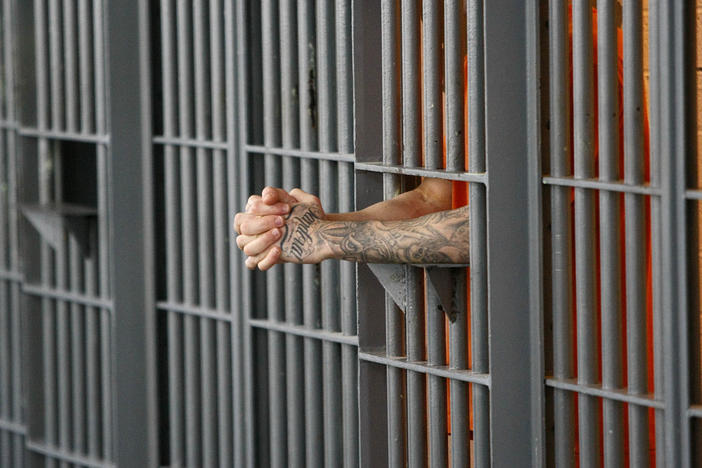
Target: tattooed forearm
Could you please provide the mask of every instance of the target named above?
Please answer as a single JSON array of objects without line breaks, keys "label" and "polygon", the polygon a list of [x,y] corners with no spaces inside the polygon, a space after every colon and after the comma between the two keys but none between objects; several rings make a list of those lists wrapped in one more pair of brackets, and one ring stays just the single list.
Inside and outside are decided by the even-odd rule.
[{"label": "tattooed forearm", "polygon": [[469,213],[467,207],[430,214],[419,218],[390,222],[370,221],[355,222],[343,221],[322,221],[310,205],[297,205],[291,212],[281,241],[282,259],[299,263],[312,263],[327,258],[333,258],[372,263],[412,263],[419,264],[442,263],[468,263],[469,251]]}]

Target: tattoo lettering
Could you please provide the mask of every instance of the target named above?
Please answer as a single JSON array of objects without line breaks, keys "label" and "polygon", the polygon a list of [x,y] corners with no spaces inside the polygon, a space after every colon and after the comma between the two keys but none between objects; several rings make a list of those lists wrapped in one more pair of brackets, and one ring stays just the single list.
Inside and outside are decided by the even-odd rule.
[{"label": "tattoo lettering", "polygon": [[313,229],[316,223],[320,222],[320,216],[312,206],[303,204],[293,206],[290,213],[287,218],[284,233],[280,242],[281,247],[284,256],[292,256],[299,262],[304,262],[314,250],[316,242],[312,235]]}]

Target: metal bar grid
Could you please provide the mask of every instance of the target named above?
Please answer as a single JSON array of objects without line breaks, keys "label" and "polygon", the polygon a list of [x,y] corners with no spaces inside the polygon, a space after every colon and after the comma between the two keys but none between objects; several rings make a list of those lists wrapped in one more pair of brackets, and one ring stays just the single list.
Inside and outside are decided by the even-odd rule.
[{"label": "metal bar grid", "polygon": [[[84,0],[39,1],[18,5],[19,17],[29,18],[35,34],[34,51],[21,44],[32,59],[19,69],[22,76],[36,84],[36,96],[23,95],[23,121],[17,125],[23,156],[22,202],[68,202],[92,207],[97,214],[75,230],[68,228],[72,222],[67,220],[54,227],[58,241],[53,248],[37,237],[27,222],[23,231],[23,251],[27,258],[21,292],[28,298],[26,314],[32,318],[23,333],[25,338],[37,337],[43,341],[41,350],[29,350],[40,359],[29,361],[28,373],[42,376],[43,387],[27,387],[28,401],[43,399],[43,414],[27,409],[30,439],[26,446],[50,446],[51,450],[33,450],[50,466],[68,466],[70,456],[107,466],[113,460],[112,365],[111,341],[112,320],[109,272],[107,155],[109,139],[106,126],[105,53],[103,2],[88,2]],[[76,180],[80,180],[85,189],[75,191]],[[35,249],[38,255],[26,255]]]},{"label": "metal bar grid", "polygon": [[[543,245],[550,250],[550,269],[544,272],[544,280],[551,289],[547,295],[554,330],[544,329],[545,338],[552,340],[546,363],[547,404],[553,413],[554,426],[547,443],[546,459],[558,466],[572,465],[577,454],[581,465],[620,466],[627,458],[632,466],[669,463],[664,446],[664,416],[671,411],[665,391],[664,310],[661,293],[668,279],[662,272],[662,207],[668,195],[660,179],[662,156],[655,143],[661,129],[659,88],[664,70],[658,67],[659,2],[626,2],[622,9],[616,2],[601,0],[595,6],[588,2],[573,3],[572,16],[562,2],[549,2],[548,85],[550,167],[539,177],[550,212],[550,240]],[[650,96],[644,90],[645,65],[651,67]],[[655,431],[656,446],[649,445],[651,431]],[[577,346],[577,375],[572,355]],[[578,415],[574,409],[574,398],[578,398]],[[649,409],[654,409],[655,419],[649,419]],[[571,112],[569,95],[573,96],[574,107]],[[573,63],[568,62],[571,43]],[[623,409],[629,417],[625,425]],[[597,100],[592,92],[597,85]],[[648,42],[643,34],[648,29]]]}]

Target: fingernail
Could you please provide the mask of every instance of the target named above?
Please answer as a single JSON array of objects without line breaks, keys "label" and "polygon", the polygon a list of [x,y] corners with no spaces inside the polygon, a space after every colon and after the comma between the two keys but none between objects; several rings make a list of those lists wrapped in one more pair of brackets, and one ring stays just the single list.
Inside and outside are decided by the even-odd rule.
[{"label": "fingernail", "polygon": [[283,225],[284,223],[283,218],[281,217],[276,217],[275,221],[275,225],[279,227]]},{"label": "fingernail", "polygon": [[272,233],[273,237],[277,238],[278,237],[280,233],[278,229],[273,229],[271,233]]},{"label": "fingernail", "polygon": [[282,206],[284,207],[282,208],[284,213],[288,213],[290,209],[290,206],[286,204]]}]

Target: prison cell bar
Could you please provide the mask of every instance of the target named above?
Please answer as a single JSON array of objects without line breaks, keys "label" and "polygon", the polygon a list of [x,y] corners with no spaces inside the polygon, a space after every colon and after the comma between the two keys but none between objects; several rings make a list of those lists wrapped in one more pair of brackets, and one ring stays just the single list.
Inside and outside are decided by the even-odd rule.
[{"label": "prison cell bar", "polygon": [[[427,462],[427,451],[426,376],[409,370],[406,374],[407,398],[407,433],[408,463],[409,467],[424,466]],[[421,123],[419,117],[421,109],[421,91],[417,79],[402,79],[402,119],[403,167],[421,167]],[[406,266],[406,288],[407,293],[405,313],[406,325],[406,353],[409,361],[421,361],[425,358],[423,307],[424,301],[422,279],[419,270],[410,266]],[[401,11],[402,73],[402,77],[418,77],[420,73],[419,26],[420,13],[418,9],[418,1],[412,0],[403,3]],[[404,189],[412,188],[406,184]]]},{"label": "prison cell bar", "polygon": [[[10,346],[11,340],[10,336],[11,310],[11,305],[8,288],[8,281],[1,279],[0,284],[0,396],[0,421],[7,422],[12,420],[10,405],[12,396],[10,371],[12,367]],[[9,244],[8,240],[9,220],[8,192],[2,191],[0,195],[0,266],[3,270],[8,271],[8,262]],[[0,183],[5,184],[9,182],[10,174],[5,170],[11,156],[5,146],[6,129],[0,129]],[[8,466],[11,462],[11,453],[12,435],[9,431],[0,429],[0,463]],[[4,47],[0,56],[0,77],[5,78],[6,57]],[[8,90],[4,85],[0,91],[4,105]],[[6,119],[6,106],[0,106],[0,118]],[[5,9],[6,5],[2,5],[0,12],[0,22],[7,13]],[[3,41],[6,35],[2,34]]]},{"label": "prison cell bar", "polygon": [[[400,163],[401,155],[400,151],[401,133],[401,103],[398,83],[400,76],[400,35],[399,24],[400,20],[397,2],[393,0],[384,0],[381,5],[381,14],[382,92],[383,109],[382,116],[382,148],[383,164],[396,165]],[[387,393],[386,401],[387,409],[387,434],[388,466],[393,467],[405,467],[405,411],[403,405],[405,395],[402,370],[388,365],[386,369]],[[385,339],[386,355],[395,357],[404,355],[402,334],[404,327],[402,312],[395,304],[389,294],[385,292],[385,324],[386,334]],[[384,199],[390,199],[396,196],[400,190],[399,175],[383,174],[383,191]]]},{"label": "prison cell bar", "polygon": [[[231,296],[233,289],[229,289],[231,271],[228,267],[229,256],[227,248],[227,241],[229,237],[231,205],[227,204],[227,164],[225,152],[216,148],[212,153],[212,182],[214,202],[213,207],[213,221],[215,289],[214,305],[217,310],[224,311],[231,310]],[[230,339],[230,331],[225,322],[216,321],[215,327],[216,387],[217,450],[219,467],[233,466],[232,449],[232,404],[230,384],[232,380],[231,363],[229,352],[234,346]],[[231,95],[224,90],[224,74],[222,41],[226,40],[223,31],[222,9],[221,0],[212,0],[209,5],[210,88],[211,128],[211,137],[213,141],[222,141],[226,138],[225,131],[226,117],[223,96]],[[228,11],[224,15],[232,13]]]},{"label": "prison cell bar", "polygon": [[[304,151],[315,151],[318,147],[318,138],[316,128],[318,117],[315,113],[315,98],[314,94],[317,81],[317,50],[315,4],[313,0],[306,0],[298,4],[297,15],[298,37],[298,81],[300,88],[299,122],[300,126],[300,149]],[[305,440],[306,466],[318,467],[324,465],[324,454],[318,442],[323,439],[323,400],[317,397],[322,390],[322,344],[316,339],[304,338],[305,422]],[[321,314],[320,267],[316,265],[303,265],[303,324],[310,329],[320,328]],[[304,158],[300,163],[301,176],[300,181],[302,190],[312,193],[319,193],[318,161]]]},{"label": "prison cell bar", "polygon": [[[569,379],[573,377],[572,356],[572,284],[570,275],[572,262],[571,245],[571,217],[569,205],[569,190],[565,187],[552,186],[551,190],[552,246],[552,295],[554,376],[558,379]],[[568,95],[568,44],[566,6],[557,0],[552,0],[549,5],[550,95],[550,150],[551,158],[550,165],[552,175],[560,177],[568,176],[571,172],[569,161],[570,143],[570,101]],[[572,394],[563,390],[555,389],[554,394],[554,440],[555,462],[563,466],[569,466],[574,463],[574,399]]]},{"label": "prison cell bar", "polygon": [[[197,209],[198,227],[198,303],[204,307],[213,307],[216,293],[212,277],[214,273],[213,256],[214,252],[213,231],[214,214],[212,204],[215,195],[212,191],[213,181],[213,162],[214,156],[211,150],[199,148],[195,152],[196,164]],[[200,372],[201,438],[198,442],[201,448],[201,463],[205,466],[215,466],[218,461],[218,452],[215,448],[216,437],[216,394],[212,389],[216,388],[216,362],[217,358],[214,324],[211,319],[202,318],[198,320],[199,328]],[[193,22],[193,62],[194,70],[195,134],[197,140],[204,141],[212,134],[211,123],[208,118],[210,96],[208,75],[209,61],[208,37],[205,29],[208,15],[202,0],[196,0],[193,4],[192,14]]]},{"label": "prison cell bar", "polygon": [[[627,382],[630,393],[637,394],[647,393],[646,310],[645,286],[646,282],[645,250],[644,201],[642,196],[634,194],[625,194],[626,266],[627,330]],[[623,53],[624,93],[624,181],[631,184],[642,184],[644,177],[643,105],[642,20],[641,2],[631,1],[623,5]],[[648,409],[629,404],[629,462],[636,466],[648,466]]]},{"label": "prison cell bar", "polygon": [[[582,384],[597,383],[596,325],[595,278],[594,260],[591,253],[595,251],[594,222],[594,194],[587,189],[575,188],[575,259],[577,327],[577,352],[578,382]],[[580,0],[573,3],[573,91],[574,145],[574,174],[576,178],[591,178],[594,173],[593,83],[592,18],[590,2]],[[597,419],[597,400],[587,395],[579,394],[578,399],[579,451],[581,466],[593,466],[599,463],[600,452]]]},{"label": "prison cell bar", "polygon": [[[319,152],[336,151],[336,102],[335,43],[335,17],[333,0],[316,0],[317,77],[318,131]],[[324,417],[324,455],[325,465],[329,466],[342,460],[343,453],[341,425],[337,423],[337,416],[342,412],[341,385],[341,352],[339,344],[324,341],[322,345]],[[339,263],[335,261],[322,261],[321,266],[322,329],[340,331],[339,302]],[[326,211],[333,212],[338,211],[338,194],[333,185],[325,181],[338,180],[337,162],[328,160],[319,161],[320,196]]]},{"label": "prison cell bar", "polygon": [[[463,13],[461,1],[449,1],[444,5],[444,39],[446,98],[446,170],[451,171],[465,171],[465,130],[464,95],[467,84],[463,64],[467,40],[466,31],[467,17]],[[469,397],[469,385],[458,380],[451,380],[449,384],[450,398],[451,436],[451,459],[453,466],[467,466],[471,457],[469,435],[470,430]],[[468,347],[467,338],[468,328],[466,282],[466,270],[453,274],[455,301],[456,318],[449,323],[449,369],[468,369],[467,351]],[[471,255],[471,263],[478,260]],[[473,392],[478,387],[474,385]]]},{"label": "prison cell bar", "polygon": [[[354,153],[354,145],[353,83],[351,2],[347,0],[336,0],[336,86],[337,124],[337,148],[339,153]],[[352,467],[359,465],[358,404],[358,346],[341,345],[343,442],[344,466]],[[341,331],[344,335],[357,336],[356,287],[356,265],[351,262],[341,262],[340,267],[340,294]],[[355,210],[354,195],[354,168],[353,163],[338,161],[337,166],[339,179],[338,206],[340,212],[350,212]]]},{"label": "prison cell bar", "polygon": [[[281,0],[279,18],[280,22],[281,94],[281,111],[282,147],[293,149],[299,147],[299,118],[298,99],[297,52],[295,45],[297,34],[297,17],[294,3],[289,0]],[[305,462],[304,401],[304,355],[302,338],[291,334],[285,334],[287,410],[288,467],[303,467]],[[284,271],[286,300],[285,301],[285,323],[302,325],[302,266],[294,264],[284,264]],[[282,157],[283,172],[282,187],[288,191],[300,185],[299,159],[291,156]]]},{"label": "prison cell bar", "polygon": [[[182,393],[183,380],[181,363],[182,345],[181,338],[183,318],[177,313],[169,311],[167,317],[168,369],[169,407],[168,413],[169,427],[169,459],[171,464],[185,463],[184,455]],[[178,166],[174,147],[167,144],[164,148],[164,189],[166,237],[166,296],[170,302],[180,302],[182,295],[180,279],[181,263],[179,244],[179,235],[180,229],[177,196]],[[173,27],[175,19],[171,0],[161,0],[161,28],[163,119],[163,133],[168,137],[176,135],[175,82],[175,52]]]},{"label": "prison cell bar", "polygon": [[[489,356],[487,301],[487,262],[486,191],[485,186],[473,183],[469,187],[470,205],[470,235],[471,343],[472,371],[482,373],[489,373]],[[475,173],[486,172],[485,115],[485,92],[484,13],[482,1],[470,0],[467,4],[467,60],[469,171]],[[487,388],[473,385],[474,462],[476,466],[489,466],[490,448],[489,392]],[[465,167],[463,161],[452,161],[450,169],[459,170]]]},{"label": "prison cell bar", "polygon": [[[424,136],[423,140],[424,168],[437,169],[443,166],[442,161],[443,131],[442,122],[443,108],[441,88],[443,67],[441,67],[442,11],[438,3],[425,0],[422,4],[422,82],[423,86],[422,99],[423,130]],[[433,466],[444,466],[448,465],[447,446],[447,420],[446,381],[438,376],[428,376],[429,448],[429,463]],[[425,283],[427,339],[427,362],[432,365],[445,365],[445,319],[437,297],[426,292],[429,284]]]},{"label": "prison cell bar", "polygon": [[[268,0],[261,3],[263,105],[263,134],[264,144],[269,147],[279,147],[281,142],[280,115],[280,44],[278,24],[278,1]],[[275,467],[287,465],[286,413],[284,336],[280,332],[268,331],[269,402],[270,412],[269,423],[271,465]],[[285,296],[282,269],[274,268],[266,273],[266,289],[267,319],[280,322],[284,321]],[[282,182],[282,173],[279,159],[271,154],[265,154],[265,184],[278,188]]]},{"label": "prison cell bar", "polygon": [[[621,283],[620,246],[621,234],[619,226],[620,220],[620,193],[600,190],[599,195],[600,223],[600,267],[602,352],[602,386],[606,389],[618,389],[622,387],[623,379],[621,336]],[[619,168],[619,102],[617,37],[615,22],[614,1],[600,1],[598,5],[598,35],[597,39],[598,69],[599,177],[602,181],[616,181],[620,179]],[[614,400],[603,399],[603,426],[604,466],[621,466],[624,460],[622,404]]]}]

